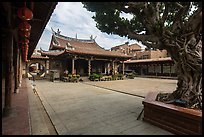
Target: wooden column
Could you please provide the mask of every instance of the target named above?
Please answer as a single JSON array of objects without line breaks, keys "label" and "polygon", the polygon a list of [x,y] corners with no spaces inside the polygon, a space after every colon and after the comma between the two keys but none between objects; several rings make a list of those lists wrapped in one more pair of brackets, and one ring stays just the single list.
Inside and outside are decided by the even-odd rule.
[{"label": "wooden column", "polygon": [[49,63],[50,65],[49,60],[46,60],[46,74],[49,74],[50,67]]},{"label": "wooden column", "polygon": [[112,62],[112,75],[116,74],[115,73],[115,71],[114,60]]},{"label": "wooden column", "polygon": [[15,67],[15,73],[14,71],[15,77],[15,86],[14,93],[18,93],[19,89],[19,70],[18,72],[19,66],[19,50],[17,46],[15,51],[17,52],[14,52],[15,56],[14,59],[15,63],[13,64],[15,64],[14,69]]},{"label": "wooden column", "polygon": [[75,58],[72,58],[72,74],[74,74],[75,66],[74,68],[75,62]]},{"label": "wooden column", "polygon": [[46,76],[49,72],[48,71],[48,68],[49,70],[48,65],[49,67],[48,62],[49,64],[48,60],[45,60],[45,74]]},{"label": "wooden column", "polygon": [[141,64],[140,67],[140,74],[143,75],[142,66]]},{"label": "wooden column", "polygon": [[11,106],[11,96],[13,89],[13,78],[14,74],[13,65],[13,36],[12,31],[10,31],[8,30],[7,36],[7,40],[5,41],[6,51],[6,58],[5,73],[6,73],[5,76],[5,102],[3,110],[3,114],[4,116],[8,116],[10,114]]},{"label": "wooden column", "polygon": [[44,64],[45,62],[45,76],[47,73],[47,60],[45,60]]},{"label": "wooden column", "polygon": [[107,62],[105,62],[105,66],[104,73],[107,74]]},{"label": "wooden column", "polygon": [[109,76],[110,72],[110,64],[111,63],[107,62],[107,73]]},{"label": "wooden column", "polygon": [[124,67],[125,69],[124,61],[122,61],[122,73],[124,76]]},{"label": "wooden column", "polygon": [[20,53],[20,49],[18,49],[18,57],[17,61],[18,67],[17,68],[18,74],[17,78],[18,82],[18,88],[20,85],[20,58],[21,54]]},{"label": "wooden column", "polygon": [[88,76],[90,76],[91,72],[91,61],[92,60],[88,59]]},{"label": "wooden column", "polygon": [[20,51],[19,58],[19,87],[21,87],[22,79],[22,55]]}]

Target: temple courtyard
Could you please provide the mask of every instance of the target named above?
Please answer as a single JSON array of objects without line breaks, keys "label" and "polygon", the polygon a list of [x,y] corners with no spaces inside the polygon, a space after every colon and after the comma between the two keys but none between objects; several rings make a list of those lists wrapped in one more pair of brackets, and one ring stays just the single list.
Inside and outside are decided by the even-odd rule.
[{"label": "temple courtyard", "polygon": [[[62,135],[173,135],[169,132],[151,124],[143,121],[143,112],[140,118],[139,116],[143,108],[142,100],[143,101],[148,92],[171,92],[175,90],[176,86],[177,80],[165,79],[145,78],[137,77],[134,79],[129,79],[113,81],[101,81],[91,82],[87,81],[75,83],[68,82],[56,81],[52,82],[47,80],[36,80],[34,83],[31,79],[29,82],[32,85],[36,92],[35,94],[39,97],[50,119],[53,126],[55,127],[57,134]],[[32,125],[39,122],[33,119]],[[45,134],[42,129],[41,134]],[[38,126],[41,129],[46,128]]]}]

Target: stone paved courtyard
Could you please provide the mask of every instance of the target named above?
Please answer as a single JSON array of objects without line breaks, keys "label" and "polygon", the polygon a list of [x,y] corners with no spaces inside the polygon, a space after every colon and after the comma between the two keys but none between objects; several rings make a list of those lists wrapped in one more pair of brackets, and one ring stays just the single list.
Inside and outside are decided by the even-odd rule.
[{"label": "stone paved courtyard", "polygon": [[[171,91],[175,90],[176,86],[176,80],[157,79],[143,78],[136,78],[132,79],[113,81],[91,82],[73,83],[57,81],[56,82],[52,82],[45,80],[39,80],[35,81],[36,86],[35,87],[39,96],[57,131],[61,135],[140,135],[171,135],[172,133],[150,124],[142,121],[143,114],[138,121],[137,118],[143,108],[142,102],[146,94],[150,91]],[[141,96],[141,97],[125,94],[116,91],[120,91]]]}]

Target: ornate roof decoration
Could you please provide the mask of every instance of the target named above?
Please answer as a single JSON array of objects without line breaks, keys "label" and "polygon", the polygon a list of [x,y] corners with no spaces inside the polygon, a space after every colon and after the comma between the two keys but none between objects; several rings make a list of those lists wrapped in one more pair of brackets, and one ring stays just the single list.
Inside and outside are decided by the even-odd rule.
[{"label": "ornate roof decoration", "polygon": [[75,48],[71,46],[72,45],[68,42],[67,44],[66,42],[66,46],[65,49],[72,50],[76,49]]},{"label": "ornate roof decoration", "polygon": [[53,42],[52,40],[53,43],[52,44],[56,46],[60,46],[59,41],[57,40],[55,35],[53,35]]}]

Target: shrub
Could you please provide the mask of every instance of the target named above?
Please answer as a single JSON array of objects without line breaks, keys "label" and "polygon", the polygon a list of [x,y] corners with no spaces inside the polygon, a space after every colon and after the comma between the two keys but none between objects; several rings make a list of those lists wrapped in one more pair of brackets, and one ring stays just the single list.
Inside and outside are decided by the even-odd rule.
[{"label": "shrub", "polygon": [[98,74],[94,73],[89,76],[89,80],[93,81],[98,80],[100,80],[100,77],[101,79],[103,75],[102,74]]},{"label": "shrub", "polygon": [[122,74],[117,74],[118,79],[121,79],[119,80],[123,79],[124,75]]},{"label": "shrub", "polygon": [[134,78],[136,75],[136,73],[134,72],[130,72],[132,73],[127,73],[127,78],[134,79]]}]

